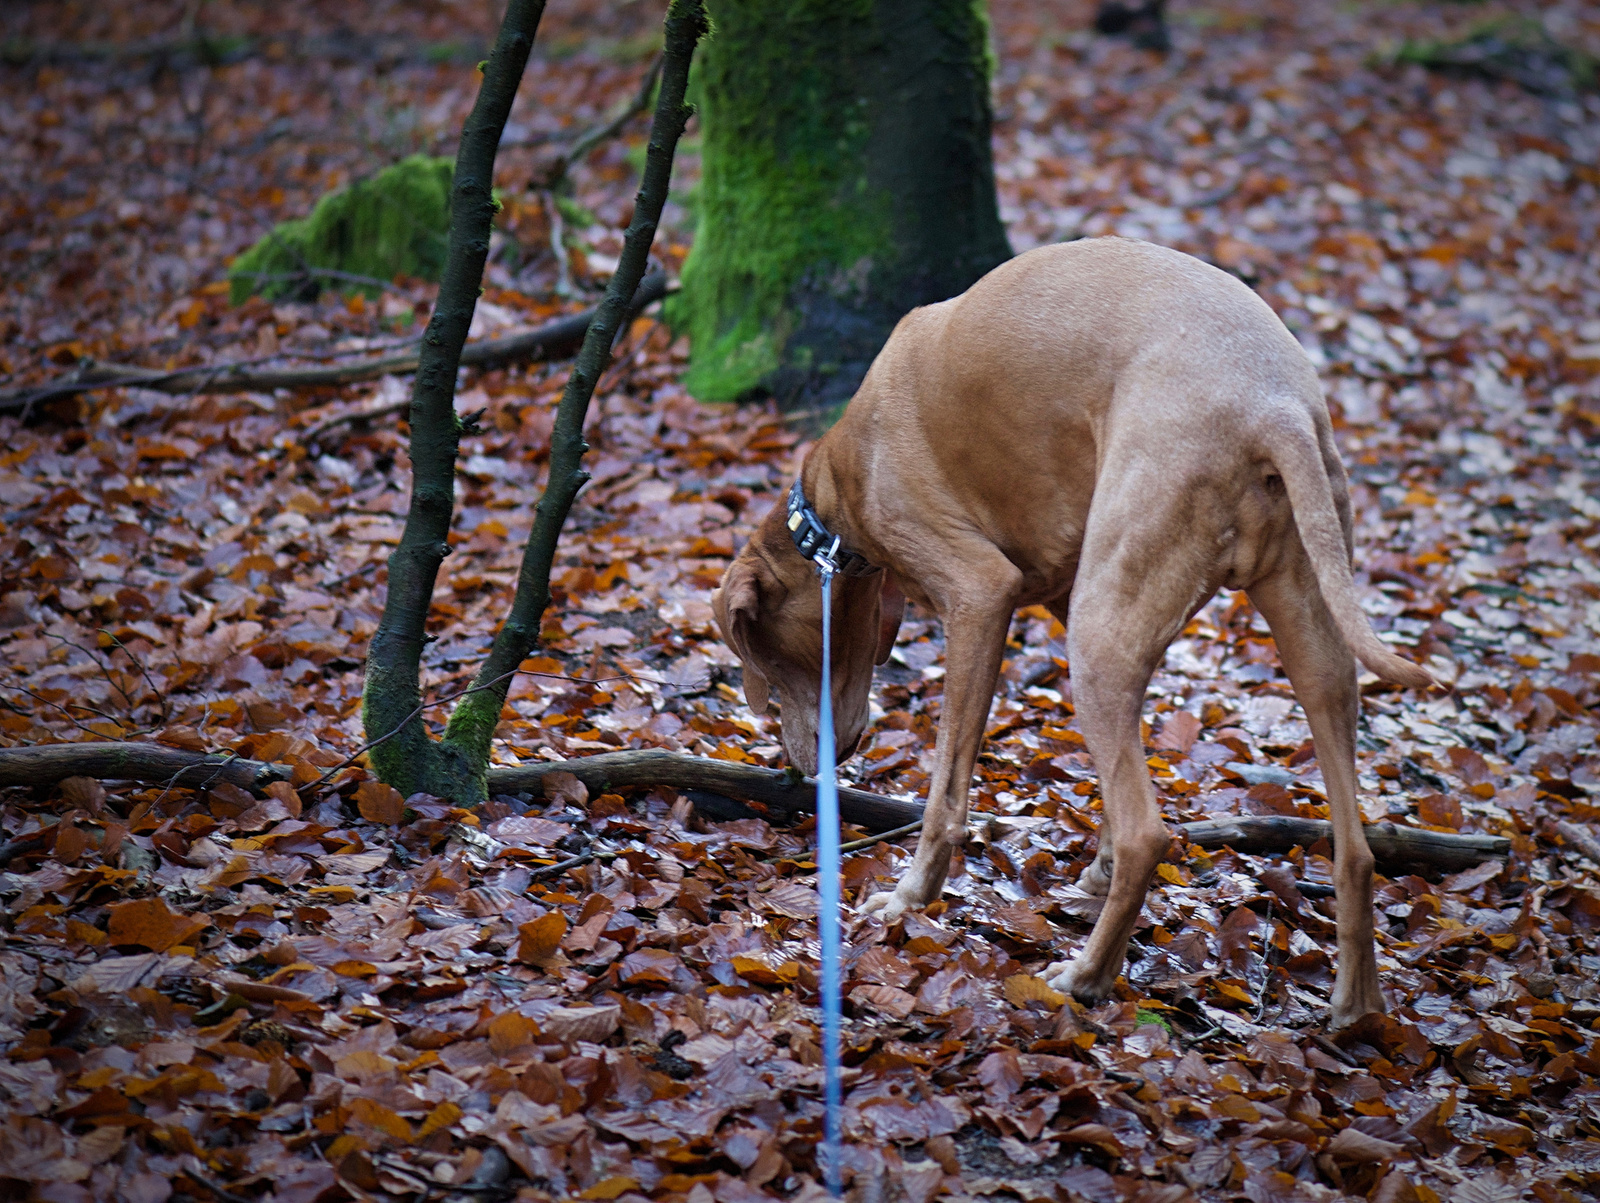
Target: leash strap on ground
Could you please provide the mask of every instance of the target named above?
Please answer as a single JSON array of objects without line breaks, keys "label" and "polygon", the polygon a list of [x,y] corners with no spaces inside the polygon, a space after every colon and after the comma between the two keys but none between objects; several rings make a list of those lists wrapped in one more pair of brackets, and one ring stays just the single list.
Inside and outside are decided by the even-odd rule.
[{"label": "leash strap on ground", "polygon": [[815,557],[821,577],[822,619],[822,667],[817,731],[818,741],[816,826],[819,902],[818,924],[821,941],[825,1125],[821,1161],[827,1190],[837,1198],[842,1192],[842,1101],[840,1059],[841,1014],[841,974],[840,885],[841,875],[840,824],[836,771],[835,739],[831,701],[831,582],[835,568],[825,554]]}]

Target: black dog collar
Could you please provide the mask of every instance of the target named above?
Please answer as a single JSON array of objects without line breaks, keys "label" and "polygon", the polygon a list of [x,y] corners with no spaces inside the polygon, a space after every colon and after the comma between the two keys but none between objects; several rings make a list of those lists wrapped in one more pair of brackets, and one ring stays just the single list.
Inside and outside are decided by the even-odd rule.
[{"label": "black dog collar", "polygon": [[827,559],[835,571],[844,576],[861,576],[880,570],[857,553],[842,548],[838,537],[827,529],[805,497],[800,479],[797,477],[788,495],[786,524],[797,549],[808,560]]}]

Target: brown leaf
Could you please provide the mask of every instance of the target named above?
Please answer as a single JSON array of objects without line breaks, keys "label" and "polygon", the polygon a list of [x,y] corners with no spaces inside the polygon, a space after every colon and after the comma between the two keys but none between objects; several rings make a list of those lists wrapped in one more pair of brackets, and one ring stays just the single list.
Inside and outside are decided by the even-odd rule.
[{"label": "brown leaf", "polygon": [[585,808],[589,797],[588,788],[574,775],[567,772],[546,773],[541,779],[544,796],[553,803],[572,806],[581,809]]},{"label": "brown leaf", "polygon": [[368,821],[390,826],[398,825],[402,822],[404,810],[404,798],[394,787],[375,780],[366,780],[359,785],[356,792],[359,814]]},{"label": "brown leaf", "polygon": [[1403,1146],[1368,1134],[1352,1127],[1347,1127],[1339,1132],[1328,1144],[1324,1151],[1340,1162],[1354,1164],[1371,1162],[1386,1163],[1404,1152]]},{"label": "brown leaf", "polygon": [[673,983],[676,973],[683,968],[681,960],[674,954],[663,949],[646,948],[630,954],[623,959],[620,969],[621,980],[628,985],[652,985],[669,986]]},{"label": "brown leaf", "polygon": [[1184,709],[1169,714],[1152,742],[1155,748],[1188,754],[1202,730],[1202,724],[1199,718]]},{"label": "brown leaf", "polygon": [[69,805],[86,811],[92,815],[99,815],[104,807],[106,792],[104,786],[97,780],[85,777],[67,777],[60,782],[58,788]]},{"label": "brown leaf", "polygon": [[536,965],[545,965],[554,957],[568,931],[568,921],[563,913],[554,910],[519,926],[519,943],[516,956],[519,961]]},{"label": "brown leaf", "polygon": [[412,1139],[412,1130],[409,1123],[394,1111],[371,1099],[358,1096],[350,1102],[350,1114],[352,1121],[368,1126],[396,1139],[408,1142]]},{"label": "brown leaf", "polygon": [[1004,996],[1013,1006],[1025,1007],[1031,1003],[1040,1003],[1050,1010],[1058,1010],[1066,1003],[1066,996],[1050,987],[1041,978],[1026,974],[1017,974],[1006,978],[1003,987]]},{"label": "brown leaf", "polygon": [[164,745],[184,750],[204,753],[207,749],[207,744],[195,727],[187,725],[175,725],[164,728],[155,735],[156,741]]},{"label": "brown leaf", "polygon": [[558,1007],[546,1013],[538,1022],[542,1031],[566,1043],[581,1041],[601,1042],[620,1026],[621,1010],[616,1004],[589,1007]]},{"label": "brown leaf", "polygon": [[163,899],[157,897],[116,904],[109,908],[107,930],[110,943],[114,945],[137,945],[160,953],[178,945],[190,943],[202,931],[211,925],[211,920],[203,916],[185,915],[171,911]]},{"label": "brown leaf", "polygon": [[859,1010],[864,1009],[898,1020],[906,1018],[915,1009],[916,1001],[915,996],[903,990],[891,986],[871,985],[859,985],[850,991],[849,997]]},{"label": "brown leaf", "polygon": [[504,1061],[518,1050],[531,1047],[540,1031],[538,1023],[514,1011],[509,1011],[496,1016],[488,1025],[487,1034],[491,1051],[497,1059]]},{"label": "brown leaf", "polygon": [[1417,805],[1418,816],[1424,824],[1456,830],[1461,827],[1464,817],[1459,801],[1446,795],[1435,793],[1418,798]]}]

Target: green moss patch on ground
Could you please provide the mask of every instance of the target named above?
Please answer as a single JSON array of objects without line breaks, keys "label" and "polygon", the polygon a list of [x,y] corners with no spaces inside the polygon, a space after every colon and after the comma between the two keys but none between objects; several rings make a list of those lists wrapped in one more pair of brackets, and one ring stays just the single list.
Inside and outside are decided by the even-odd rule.
[{"label": "green moss patch on ground", "polygon": [[1465,34],[1452,38],[1406,40],[1394,55],[1397,62],[1419,64],[1427,68],[1511,80],[1536,93],[1559,94],[1593,88],[1596,84],[1597,64],[1595,57],[1556,39],[1539,19],[1506,15],[1474,24]]},{"label": "green moss patch on ground", "polygon": [[373,176],[321,197],[308,217],[281,223],[234,262],[229,271],[235,305],[257,292],[271,299],[314,299],[325,286],[375,295],[385,282],[400,274],[436,281],[446,261],[453,160],[415,154]]}]

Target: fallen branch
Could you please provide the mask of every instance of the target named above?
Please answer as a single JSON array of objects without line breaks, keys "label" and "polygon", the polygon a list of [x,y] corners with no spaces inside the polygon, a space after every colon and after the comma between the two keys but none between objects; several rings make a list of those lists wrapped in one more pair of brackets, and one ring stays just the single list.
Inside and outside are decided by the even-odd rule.
[{"label": "fallen branch", "polygon": [[[163,370],[118,364],[88,364],[49,384],[0,394],[0,412],[24,409],[47,401],[106,388],[134,386],[172,394],[255,392],[316,387],[335,387],[417,370],[419,352],[409,349],[398,354],[341,365],[300,368],[254,369],[246,365],[227,363]],[[562,358],[576,353],[598,309],[598,305],[522,333],[465,345],[459,364],[487,370],[510,363]],[[665,272],[655,271],[642,278],[627,312],[630,318],[669,291]]]},{"label": "fallen branch", "polygon": [[[1449,871],[1457,871],[1488,860],[1509,855],[1510,840],[1494,836],[1446,833],[1385,823],[1367,824],[1364,829],[1369,846],[1377,860],[1394,865],[1414,864]],[[1250,816],[1196,821],[1178,825],[1178,832],[1187,841],[1205,848],[1230,847],[1236,851],[1252,853],[1284,852],[1296,846],[1307,847],[1323,839],[1333,842],[1333,825],[1330,821],[1286,816]]]},{"label": "fallen branch", "polygon": [[[542,794],[545,780],[552,773],[571,773],[593,793],[630,788],[662,786],[687,791],[702,790],[725,797],[760,803],[781,812],[815,813],[815,782],[791,771],[651,749],[604,753],[561,761],[489,768],[486,784],[490,795]],[[105,742],[0,749],[0,786],[48,786],[73,776],[198,786],[224,781],[255,790],[291,776],[290,766],[142,744]],[[1365,826],[1368,843],[1379,861],[1455,871],[1510,853],[1509,841],[1503,837],[1439,832],[1384,823]],[[1243,816],[1178,823],[1174,831],[1188,843],[1211,849],[1227,847],[1246,853],[1279,853],[1334,838],[1330,821],[1285,816]],[[922,804],[841,785],[840,798],[842,820],[876,833],[906,834],[923,819]]]},{"label": "fallen branch", "polygon": [[[815,813],[815,782],[790,771],[656,750],[629,750],[551,762],[489,769],[487,785],[490,794],[542,793],[544,778],[552,773],[571,773],[592,792],[633,787],[662,786],[683,790],[703,790],[792,812]],[[842,819],[877,833],[921,820],[923,808],[920,803],[887,797],[841,785],[839,790]]]},{"label": "fallen branch", "polygon": [[0,786],[49,786],[73,776],[198,787],[224,783],[246,788],[261,789],[272,782],[290,780],[293,770],[287,765],[243,759],[223,754],[206,754],[149,743],[108,742],[100,743],[72,743],[0,749]]}]

